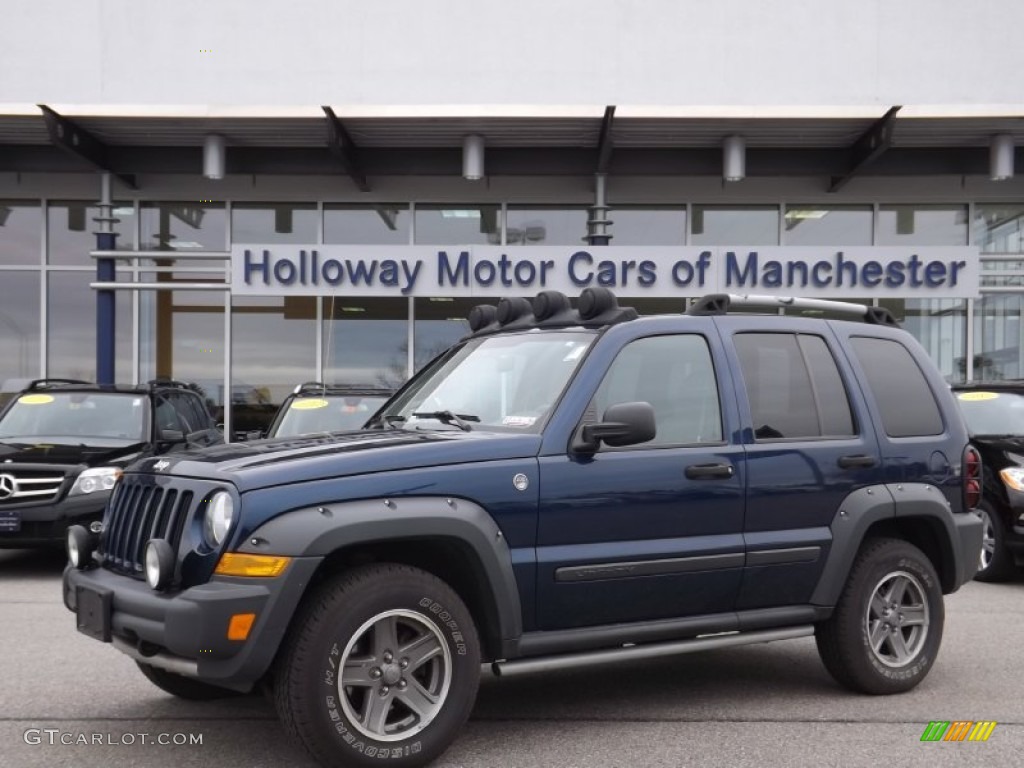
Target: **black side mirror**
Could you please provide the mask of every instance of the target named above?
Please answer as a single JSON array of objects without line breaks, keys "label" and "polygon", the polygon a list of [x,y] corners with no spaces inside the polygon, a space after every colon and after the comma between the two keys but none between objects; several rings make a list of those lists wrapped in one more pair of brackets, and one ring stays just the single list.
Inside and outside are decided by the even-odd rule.
[{"label": "black side mirror", "polygon": [[183,432],[179,430],[164,429],[159,432],[159,437],[158,442],[165,445],[173,445],[185,442],[185,436]]},{"label": "black side mirror", "polygon": [[656,435],[656,430],[654,409],[649,403],[643,401],[613,404],[607,408],[600,423],[584,425],[579,431],[573,445],[575,451],[585,453],[596,452],[602,442],[612,447],[620,447],[638,444],[652,440]]}]

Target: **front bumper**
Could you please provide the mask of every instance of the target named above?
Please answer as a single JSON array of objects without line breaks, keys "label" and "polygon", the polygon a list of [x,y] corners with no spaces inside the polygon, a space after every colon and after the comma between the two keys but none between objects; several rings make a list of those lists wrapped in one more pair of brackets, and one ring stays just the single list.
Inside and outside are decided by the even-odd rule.
[{"label": "front bumper", "polygon": [[[137,660],[237,690],[250,690],[269,668],[297,606],[322,558],[294,558],[281,576],[272,579],[215,577],[209,582],[174,593],[155,592],[144,582],[100,568],[80,570],[68,566],[63,572],[63,600],[70,611],[77,612],[79,589],[110,596],[109,637],[116,646]],[[256,613],[256,620],[246,641],[227,640],[227,631],[231,616],[240,613]]]},{"label": "front bumper", "polygon": [[101,519],[110,494],[107,490],[93,493],[73,496],[65,496],[53,502],[44,504],[4,504],[1,511],[18,512],[20,519],[20,530],[15,532],[0,532],[0,549],[61,545],[65,544],[67,527],[79,523],[87,527],[90,522]]}]

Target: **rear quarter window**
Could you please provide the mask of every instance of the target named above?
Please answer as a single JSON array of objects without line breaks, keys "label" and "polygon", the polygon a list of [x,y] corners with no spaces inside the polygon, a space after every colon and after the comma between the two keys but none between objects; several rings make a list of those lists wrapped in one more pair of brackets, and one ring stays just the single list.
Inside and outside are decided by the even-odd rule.
[{"label": "rear quarter window", "polygon": [[884,431],[891,438],[939,435],[944,431],[941,412],[925,376],[910,351],[901,343],[888,339],[861,337],[852,337],[851,344],[879,409]]}]

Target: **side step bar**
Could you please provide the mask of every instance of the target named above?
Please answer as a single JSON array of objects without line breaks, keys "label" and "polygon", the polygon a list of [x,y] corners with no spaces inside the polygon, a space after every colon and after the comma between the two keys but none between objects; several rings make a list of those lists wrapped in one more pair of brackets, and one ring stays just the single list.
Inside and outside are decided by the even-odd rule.
[{"label": "side step bar", "polygon": [[729,632],[683,640],[639,645],[630,645],[616,648],[536,658],[528,658],[493,662],[491,666],[494,676],[501,677],[600,664],[662,657],[700,651],[806,637],[814,634],[814,625],[745,632]]}]

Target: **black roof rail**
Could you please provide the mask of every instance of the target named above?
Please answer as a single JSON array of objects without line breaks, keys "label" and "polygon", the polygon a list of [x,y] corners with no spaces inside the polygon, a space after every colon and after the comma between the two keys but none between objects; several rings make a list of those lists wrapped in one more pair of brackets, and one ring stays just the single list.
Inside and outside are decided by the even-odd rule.
[{"label": "black roof rail", "polygon": [[830,312],[859,319],[869,324],[901,327],[895,317],[887,308],[870,306],[855,303],[830,300],[762,295],[710,294],[701,298],[686,311],[687,315],[724,315],[735,309],[761,308],[766,309],[792,309],[825,312]]},{"label": "black roof rail", "polygon": [[158,378],[147,381],[143,386],[151,390],[163,387],[170,388],[187,389],[191,390],[194,389],[193,385],[182,381],[169,378]]},{"label": "black roof rail", "polygon": [[42,378],[30,381],[24,389],[29,390],[42,389],[54,386],[69,385],[77,385],[96,386],[95,383],[79,379],[63,378]]}]

